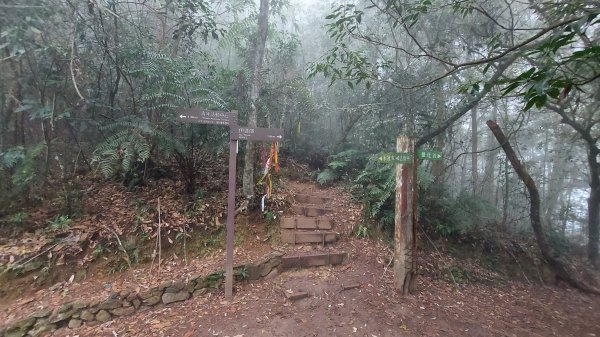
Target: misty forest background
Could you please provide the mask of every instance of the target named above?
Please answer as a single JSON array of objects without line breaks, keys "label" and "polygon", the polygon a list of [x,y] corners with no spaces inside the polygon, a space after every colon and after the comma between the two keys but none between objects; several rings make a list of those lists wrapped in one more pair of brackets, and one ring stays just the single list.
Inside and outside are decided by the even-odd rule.
[{"label": "misty forest background", "polygon": [[[80,180],[101,175],[108,181],[116,180],[133,189],[168,175],[184,181],[183,193],[196,196],[210,177],[200,175],[199,167],[226,161],[228,132],[225,128],[179,123],[175,110],[195,106],[222,111],[239,110],[239,124],[284,128],[282,155],[310,165],[318,184],[345,183],[364,206],[363,233],[378,229],[391,235],[394,221],[394,165],[378,163],[377,153],[394,151],[398,134],[416,137],[419,146],[443,151],[444,161],[424,161],[419,165],[420,220],[427,233],[441,238],[472,234],[532,237],[527,191],[484,122],[497,120],[540,190],[542,224],[547,239],[557,252],[579,256],[597,265],[600,204],[599,126],[600,114],[600,2],[591,0],[558,0],[543,2],[531,0],[381,0],[331,1],[305,0],[156,0],[138,1],[96,0],[3,0],[0,7],[0,226],[5,234],[27,229],[27,209],[58,199],[61,207],[56,219],[78,217],[77,200],[83,197]],[[254,147],[239,147],[244,196],[254,194]]]}]

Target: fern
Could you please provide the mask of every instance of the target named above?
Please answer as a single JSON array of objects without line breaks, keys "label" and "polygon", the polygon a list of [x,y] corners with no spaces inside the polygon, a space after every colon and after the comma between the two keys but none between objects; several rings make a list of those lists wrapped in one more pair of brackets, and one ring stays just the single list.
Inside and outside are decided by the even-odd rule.
[{"label": "fern", "polygon": [[354,182],[355,184],[352,189],[355,197],[363,203],[366,217],[377,220],[381,227],[388,229],[390,217],[393,218],[393,205],[395,186],[395,165],[391,164],[387,164],[383,165],[377,161],[377,154],[370,157],[366,166],[357,177]]},{"label": "fern", "polygon": [[[46,148],[46,144],[42,142],[30,147],[17,146],[9,149],[4,152],[0,153],[0,173],[4,173],[6,169],[8,183],[2,185],[6,190],[20,193],[25,191],[39,181],[37,160]],[[5,177],[0,177],[4,179]]]},{"label": "fern", "polygon": [[337,173],[334,170],[330,169],[326,169],[324,170],[318,174],[317,178],[317,182],[321,185],[325,185],[330,183],[338,179],[339,177]]},{"label": "fern", "polygon": [[327,168],[320,173],[317,177],[317,182],[322,185],[328,184],[350,174],[354,170],[362,166],[364,161],[364,157],[362,153],[356,150],[350,149],[332,156]]},{"label": "fern", "polygon": [[150,158],[151,154],[151,149],[154,145],[168,157],[175,152],[184,153],[186,148],[182,143],[170,135],[150,125],[148,121],[133,117],[126,117],[100,128],[107,131],[114,131],[114,133],[97,146],[93,156],[93,161],[99,165],[100,170],[105,176],[109,177],[119,173],[128,173],[133,167],[134,163],[139,162],[144,162]]},{"label": "fern", "polygon": [[256,30],[256,15],[250,15],[241,20],[236,20],[232,23],[227,31],[223,35],[219,40],[218,44],[220,48],[226,48],[234,46],[240,42],[240,36],[247,36],[249,32]]}]

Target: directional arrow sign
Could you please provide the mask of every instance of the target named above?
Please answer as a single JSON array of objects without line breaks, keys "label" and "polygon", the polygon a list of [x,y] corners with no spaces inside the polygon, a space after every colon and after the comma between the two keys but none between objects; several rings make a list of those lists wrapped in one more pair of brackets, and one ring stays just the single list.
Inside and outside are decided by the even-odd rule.
[{"label": "directional arrow sign", "polygon": [[222,125],[227,126],[233,124],[236,120],[236,113],[219,111],[205,110],[197,108],[190,108],[188,109],[183,109],[178,111],[177,115],[180,120],[184,122],[205,124]]},{"label": "directional arrow sign", "polygon": [[283,141],[283,129],[273,128],[246,127],[238,127],[238,135],[233,135],[232,131],[232,137],[236,137],[240,140],[267,141]]},{"label": "directional arrow sign", "polygon": [[419,159],[430,160],[441,160],[442,158],[442,154],[440,151],[434,150],[417,150],[417,156]]},{"label": "directional arrow sign", "polygon": [[404,153],[390,152],[388,153],[383,153],[378,155],[378,160],[383,163],[394,163],[407,164],[412,163],[413,159],[412,158],[412,154],[410,153]]}]

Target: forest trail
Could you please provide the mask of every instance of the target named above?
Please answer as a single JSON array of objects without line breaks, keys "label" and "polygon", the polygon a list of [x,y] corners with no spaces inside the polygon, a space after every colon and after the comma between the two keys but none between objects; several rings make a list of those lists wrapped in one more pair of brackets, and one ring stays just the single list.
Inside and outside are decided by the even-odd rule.
[{"label": "forest trail", "polygon": [[[233,302],[225,302],[222,289],[211,291],[202,296],[195,296],[187,301],[145,308],[129,316],[115,319],[102,324],[71,329],[65,327],[54,332],[53,336],[69,337],[78,336],[166,336],[181,337],[204,336],[303,336],[364,336],[368,337],[405,336],[600,336],[600,299],[566,288],[551,286],[528,285],[518,282],[453,284],[429,273],[443,260],[428,253],[422,253],[424,262],[422,273],[418,278],[416,295],[401,297],[392,287],[392,273],[389,262],[390,250],[382,241],[355,238],[351,234],[360,217],[361,208],[351,202],[349,194],[340,187],[317,189],[313,184],[283,180],[282,187],[285,197],[317,193],[329,199],[328,203],[335,226],[341,237],[335,244],[306,244],[269,246],[261,239],[250,245],[244,241],[236,250],[236,262],[248,259],[243,255],[256,256],[273,249],[289,255],[347,252],[349,257],[346,264],[288,271],[255,281],[236,283]],[[120,278],[130,277],[130,272],[109,275],[96,282],[79,287],[76,294],[106,294],[103,284],[124,285],[128,283]],[[206,264],[216,268],[223,260],[223,252],[206,259],[193,262],[199,265]],[[180,265],[172,264],[168,275],[184,275],[190,271]],[[36,305],[40,303],[34,295],[24,300]],[[151,270],[137,270],[138,275],[153,275]],[[289,294],[306,293],[297,300],[290,299]],[[247,223],[252,228],[261,228],[257,224]]]}]

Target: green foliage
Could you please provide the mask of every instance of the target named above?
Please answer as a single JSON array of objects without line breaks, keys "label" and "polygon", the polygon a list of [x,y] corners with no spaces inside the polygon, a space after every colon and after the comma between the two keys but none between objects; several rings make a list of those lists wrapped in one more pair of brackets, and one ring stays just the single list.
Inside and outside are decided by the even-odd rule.
[{"label": "green foliage", "polygon": [[357,228],[355,232],[355,236],[358,238],[368,238],[369,236],[369,227],[366,225],[362,223],[360,223]]},{"label": "green foliage", "polygon": [[0,177],[5,183],[1,185],[6,197],[19,196],[24,195],[35,185],[39,182],[41,178],[38,166],[38,161],[46,147],[45,143],[41,143],[30,147],[17,146],[0,153]]},{"label": "green foliage", "polygon": [[234,278],[239,281],[248,279],[249,273],[247,268],[245,267],[247,266],[241,266],[243,267],[239,267],[234,270]]},{"label": "green foliage", "polygon": [[100,243],[97,243],[92,252],[92,256],[95,258],[97,258],[101,256],[105,253],[110,251],[107,247]]},{"label": "green foliage", "polygon": [[325,185],[334,181],[338,179],[340,177],[331,169],[328,168],[318,173],[316,180],[320,185]]},{"label": "green foliage", "polygon": [[364,215],[367,219],[371,219],[376,221],[380,227],[390,234],[393,233],[394,216],[395,182],[395,164],[382,164],[378,162],[378,155],[376,154],[370,157],[366,166],[355,179],[352,189],[354,198],[363,204],[364,208]]},{"label": "green foliage", "polygon": [[194,34],[199,34],[206,43],[209,37],[213,39],[218,39],[220,35],[224,35],[224,29],[218,27],[215,18],[215,14],[209,6],[209,2],[193,0],[179,0],[175,2],[178,8],[179,19],[178,23],[173,33],[173,38],[176,39],[186,37],[191,39]]},{"label": "green foliage", "polygon": [[496,208],[485,200],[464,191],[455,196],[450,195],[442,186],[435,189],[431,189],[425,193],[420,192],[420,207],[419,212],[422,225],[430,231],[446,237],[470,232],[482,228],[486,223],[491,221],[495,218]]},{"label": "green foliage", "polygon": [[469,272],[462,268],[453,265],[446,269],[447,274],[444,274],[444,278],[448,281],[451,282],[449,281],[460,283],[465,283],[469,281],[470,277],[470,276]]},{"label": "green foliage", "polygon": [[[492,218],[496,211],[494,207],[484,200],[466,193],[461,193],[454,197],[441,187],[434,185],[433,176],[420,165],[417,169],[419,191],[419,213],[422,224],[433,232],[443,236],[450,236],[471,231],[481,226],[485,219]],[[383,164],[378,161],[379,154],[373,154],[365,167],[355,179],[352,191],[354,198],[363,204],[365,218],[376,221],[377,225],[391,236],[394,228],[395,196],[395,164]]]},{"label": "green foliage", "polygon": [[93,161],[98,164],[101,171],[107,178],[119,174],[124,175],[132,170],[134,163],[139,162],[144,163],[151,157],[151,148],[156,148],[168,157],[175,152],[184,153],[185,149],[183,144],[172,136],[152,126],[149,121],[132,116],[128,116],[120,119],[101,128],[102,130],[114,132],[114,133],[97,146],[93,156]]},{"label": "green foliage", "polygon": [[546,237],[549,243],[558,255],[562,256],[569,255],[573,249],[573,245],[565,235],[565,234],[560,232],[553,228],[548,228],[545,232]]},{"label": "green foliage", "polygon": [[[505,86],[501,92],[505,96],[516,90],[525,102],[524,111],[528,110],[534,106],[539,109],[552,100],[561,103],[574,88],[584,91],[583,86],[598,78],[600,74],[600,46],[584,42],[593,26],[597,26],[600,22],[598,19],[599,11],[584,14],[581,19],[573,23],[564,26],[558,32],[543,40],[534,48],[526,53],[527,57],[537,60],[536,65],[531,67],[514,78],[503,82]],[[584,44],[583,48],[571,50],[574,44]]]},{"label": "green foliage", "polygon": [[28,216],[29,215],[25,212],[20,212],[13,214],[9,219],[9,221],[11,224],[18,225],[22,223]]},{"label": "green foliage", "polygon": [[358,169],[363,166],[365,161],[364,154],[357,150],[351,149],[339,153],[330,157],[330,161],[327,168],[318,174],[317,178],[317,182],[321,185],[329,184],[343,177],[348,177],[354,173]]},{"label": "green foliage", "polygon": [[48,226],[51,231],[61,231],[65,230],[69,228],[71,222],[71,218],[67,215],[57,215],[52,219],[47,221]]},{"label": "green foliage", "polygon": [[85,191],[79,185],[72,182],[66,182],[63,187],[63,190],[60,196],[61,204],[61,213],[71,216],[81,216],[84,210],[84,205]]},{"label": "green foliage", "polygon": [[263,217],[267,223],[268,224],[269,224],[273,223],[276,219],[276,215],[274,212],[270,211],[266,211],[264,212],[263,213]]}]

